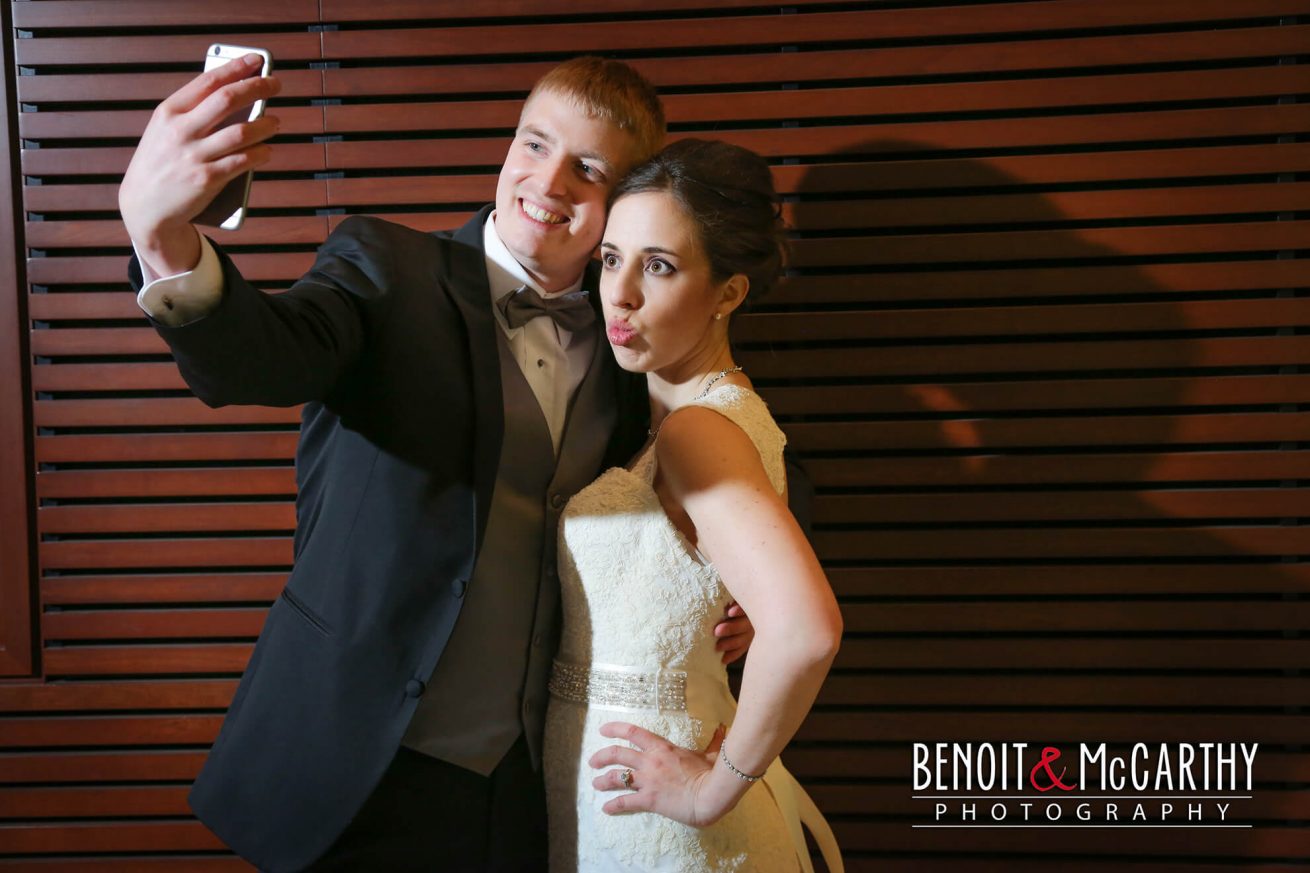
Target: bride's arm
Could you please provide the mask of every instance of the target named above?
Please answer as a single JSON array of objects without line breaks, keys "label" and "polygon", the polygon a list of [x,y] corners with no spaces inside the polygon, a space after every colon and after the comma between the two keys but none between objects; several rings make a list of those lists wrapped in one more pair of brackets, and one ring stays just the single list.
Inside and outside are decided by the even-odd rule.
[{"label": "bride's arm", "polygon": [[[751,785],[724,763],[723,754],[740,773],[761,775],[799,728],[810,709],[840,644],[842,622],[837,603],[812,548],[783,500],[774,491],[752,442],[741,429],[714,411],[692,406],[666,418],[656,448],[666,509],[683,508],[693,523],[699,548],[711,560],[729,591],[751,617],[756,637],[746,659],[736,719],[720,756],[714,744],[703,754],[680,749],[639,728],[621,723],[606,724],[601,733],[634,742],[642,752],[614,747],[599,752],[590,762],[597,767],[619,764],[633,769],[635,792],[614,798],[605,805],[606,812],[653,811],[689,824],[709,825],[730,810]],[[617,769],[596,778],[597,788],[623,790]]]}]

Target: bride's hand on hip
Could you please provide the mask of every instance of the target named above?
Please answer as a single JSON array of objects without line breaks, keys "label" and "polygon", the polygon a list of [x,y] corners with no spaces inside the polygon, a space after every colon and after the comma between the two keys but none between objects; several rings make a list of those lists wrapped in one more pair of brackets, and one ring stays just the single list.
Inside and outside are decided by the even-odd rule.
[{"label": "bride's hand on hip", "polygon": [[610,722],[600,726],[600,733],[606,737],[624,740],[637,748],[614,745],[603,748],[589,759],[589,765],[595,769],[618,766],[597,776],[593,781],[594,788],[603,791],[627,791],[604,804],[603,811],[611,815],[639,812],[652,812],[694,827],[704,827],[715,823],[735,805],[737,797],[711,797],[710,779],[726,730],[720,724],[704,751],[694,751],[672,744],[664,738],[630,723]]}]

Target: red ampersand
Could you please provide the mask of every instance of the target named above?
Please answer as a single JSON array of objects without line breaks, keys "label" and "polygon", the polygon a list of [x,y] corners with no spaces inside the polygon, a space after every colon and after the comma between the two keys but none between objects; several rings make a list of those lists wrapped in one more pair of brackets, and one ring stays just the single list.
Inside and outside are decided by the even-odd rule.
[{"label": "red ampersand", "polygon": [[[1045,792],[1055,787],[1065,791],[1073,790],[1078,786],[1064,784],[1061,780],[1067,769],[1062,767],[1059,777],[1053,774],[1051,764],[1061,756],[1060,750],[1055,747],[1045,747],[1042,752],[1042,756],[1038,763],[1030,770],[1030,782],[1034,788],[1040,792]],[[1038,769],[1044,769],[1051,783],[1044,787],[1038,785],[1036,777]]]}]

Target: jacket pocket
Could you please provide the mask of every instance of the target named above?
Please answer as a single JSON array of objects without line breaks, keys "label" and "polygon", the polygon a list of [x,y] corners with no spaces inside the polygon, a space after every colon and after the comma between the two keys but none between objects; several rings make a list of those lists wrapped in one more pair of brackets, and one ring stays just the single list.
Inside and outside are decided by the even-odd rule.
[{"label": "jacket pocket", "polygon": [[321,634],[326,637],[332,637],[334,633],[330,625],[302,601],[290,590],[289,586],[285,586],[279,597],[293,610],[310,625]]}]

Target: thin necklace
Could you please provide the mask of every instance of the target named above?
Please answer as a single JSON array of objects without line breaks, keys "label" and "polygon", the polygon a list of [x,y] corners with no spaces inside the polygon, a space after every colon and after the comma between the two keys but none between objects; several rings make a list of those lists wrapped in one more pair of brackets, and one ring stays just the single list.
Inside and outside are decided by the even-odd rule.
[{"label": "thin necklace", "polygon": [[[716,382],[729,375],[742,371],[744,367],[738,366],[726,368],[718,373],[710,379],[703,391],[689,402],[695,402],[707,396],[711,388]],[[658,428],[654,429],[648,429],[648,436],[653,437],[657,435]]]}]

